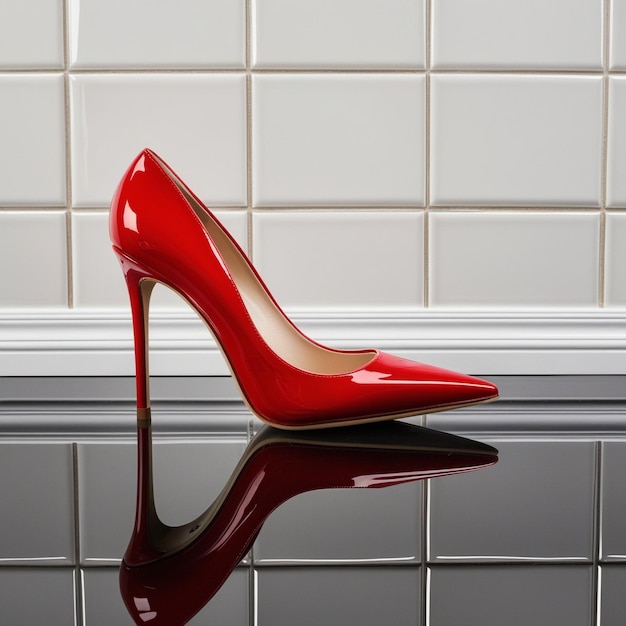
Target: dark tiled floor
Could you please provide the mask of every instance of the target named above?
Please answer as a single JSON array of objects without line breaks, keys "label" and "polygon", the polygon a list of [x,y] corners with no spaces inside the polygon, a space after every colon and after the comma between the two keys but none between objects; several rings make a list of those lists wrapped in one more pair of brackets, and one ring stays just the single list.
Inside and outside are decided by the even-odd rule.
[{"label": "dark tiled floor", "polygon": [[[253,548],[214,597],[190,623],[251,626],[384,623],[421,626],[489,625],[611,626],[623,623],[626,576],[626,512],[623,476],[626,472],[626,408],[620,401],[564,403],[539,399],[532,402],[506,401],[481,409],[440,415],[427,423],[489,443],[501,451],[497,465],[475,472],[398,485],[383,489],[310,491],[291,498],[269,516]],[[135,451],[132,408],[127,403],[81,402],[3,403],[0,442],[0,491],[4,505],[0,528],[0,601],[3,624],[132,624],[119,593],[117,569],[132,527],[135,489]],[[256,426],[238,403],[170,403],[159,406],[161,425],[154,439],[157,508],[170,524],[185,523],[215,500],[236,466]]]}]

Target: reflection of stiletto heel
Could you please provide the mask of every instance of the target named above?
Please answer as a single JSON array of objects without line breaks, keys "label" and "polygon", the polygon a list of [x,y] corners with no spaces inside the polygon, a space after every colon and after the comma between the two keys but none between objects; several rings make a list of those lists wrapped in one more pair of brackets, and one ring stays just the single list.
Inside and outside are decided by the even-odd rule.
[{"label": "reflection of stiletto heel", "polygon": [[120,585],[125,604],[138,625],[144,623],[148,616],[153,626],[176,626],[187,623],[219,589],[233,569],[248,551],[270,513],[287,500],[299,494],[320,489],[354,487],[361,488],[384,487],[478,469],[497,463],[497,451],[488,445],[400,422],[388,422],[340,429],[287,433],[266,427],[252,440],[224,489],[212,505],[198,518],[179,528],[169,528],[159,521],[154,505],[151,471],[150,426],[139,429],[139,478],[136,526],[120,572]]},{"label": "reflection of stiletto heel", "polygon": [[492,400],[497,397],[497,388],[487,381],[393,356],[374,350],[345,351],[326,348],[305,337],[285,316],[238,245],[215,217],[163,161],[149,150],[144,150],[131,165],[118,187],[111,206],[110,227],[112,242],[127,279],[132,304],[137,368],[138,402],[140,418],[146,417],[149,410],[145,329],[150,287],[154,282],[163,283],[184,297],[202,317],[214,335],[249,406],[258,417],[274,426],[290,429],[325,427],[374,421],[449,409]]}]

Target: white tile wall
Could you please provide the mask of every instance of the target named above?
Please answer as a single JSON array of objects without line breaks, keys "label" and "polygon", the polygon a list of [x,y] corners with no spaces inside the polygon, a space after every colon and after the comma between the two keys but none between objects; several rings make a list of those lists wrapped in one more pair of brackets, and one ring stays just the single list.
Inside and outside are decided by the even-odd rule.
[{"label": "white tile wall", "polygon": [[607,173],[607,204],[611,207],[626,207],[626,184],[624,180],[624,173],[626,166],[626,123],[622,112],[626,106],[626,76],[611,76],[609,82],[608,150]]},{"label": "white tile wall", "polygon": [[605,301],[607,306],[626,306],[626,276],[625,272],[626,264],[626,213],[612,213],[607,214],[606,221],[606,261],[607,267],[605,289],[606,287]]},{"label": "white tile wall", "polygon": [[541,307],[547,305],[558,307],[592,307],[598,302],[599,218],[598,214],[581,212],[439,211],[431,214],[429,219],[430,235],[429,281],[431,306],[460,306],[472,301],[479,307]]},{"label": "white tile wall", "polygon": [[602,113],[602,79],[597,76],[534,75],[513,76],[464,74],[460,75],[437,75],[432,77],[431,146],[431,201],[434,205],[599,206],[601,198]]},{"label": "white tile wall", "polygon": [[423,76],[410,75],[332,74],[283,74],[265,75],[253,76],[253,201],[256,206],[358,205],[371,206],[423,205],[425,153],[424,103],[425,83]]},{"label": "white tile wall", "polygon": [[423,244],[423,214],[410,212],[318,212],[277,211],[256,213],[253,218],[253,240],[254,260],[275,296],[285,305],[306,307],[327,306],[357,307],[371,305],[416,306],[422,304],[423,290],[422,254]]},{"label": "white tile wall", "polygon": [[246,124],[245,81],[243,75],[183,73],[155,74],[149,73],[140,75],[118,74],[81,74],[71,76],[73,202],[76,207],[108,206],[117,182],[136,154],[145,146],[151,146],[178,169],[197,194],[209,203],[229,206],[246,204]]},{"label": "white tile wall", "polygon": [[63,76],[58,73],[7,73],[0,75],[0,175],[0,205],[9,207],[43,205],[61,206],[65,204],[65,121],[63,87]]},{"label": "white tile wall", "polygon": [[187,2],[175,3],[155,2],[147,3],[140,0],[69,0],[70,44],[70,62],[72,68],[88,69],[105,68],[128,69],[149,68],[243,68],[245,64],[245,0],[213,0],[209,2]]},{"label": "white tile wall", "polygon": [[547,70],[564,69],[571,70],[600,69],[602,65],[602,32],[604,4],[602,0],[436,0],[432,2],[433,20],[432,62],[434,68],[469,69],[530,69]]},{"label": "white tile wall", "polygon": [[63,0],[24,0],[19,2],[3,2],[0,6],[0,69],[19,69],[40,68],[61,69],[63,65]]},{"label": "white tile wall", "polygon": [[95,307],[124,306],[128,298],[124,280],[119,281],[120,265],[111,251],[111,245],[108,232],[108,212],[81,212],[72,216],[72,231],[74,304],[78,307]]},{"label": "white tile wall", "polygon": [[[396,0],[383,6],[378,0],[186,0],[181,4],[86,0],[27,1],[0,6],[0,207],[25,224],[18,238],[1,231],[5,264],[26,246],[32,232],[51,260],[40,274],[28,266],[1,275],[0,311],[31,307],[105,311],[127,307],[123,284],[105,240],[105,210],[121,173],[139,150],[149,145],[162,154],[200,196],[217,209],[238,209],[234,227],[241,240],[255,242],[250,251],[276,286],[281,303],[309,307],[378,309],[445,305],[463,309],[581,308],[624,307],[613,281],[619,274],[606,210],[626,206],[626,153],[622,117],[626,60],[626,8],[623,0]],[[475,249],[467,242],[443,248],[438,238],[460,218],[455,211],[444,229],[445,211],[475,208]],[[462,289],[450,275],[459,264],[459,249],[466,255],[463,270],[501,260],[505,269],[488,267],[489,280],[477,289]],[[379,257],[356,245],[357,233],[378,243]],[[511,244],[514,228],[540,245]],[[306,281],[293,280],[285,269],[296,266]],[[171,298],[156,296],[158,307],[178,306]],[[560,254],[548,255],[549,240],[558,244]],[[549,216],[527,210],[559,208]],[[350,264],[358,256],[368,273]],[[512,209],[492,216],[489,209]],[[330,245],[319,247],[321,232]]]},{"label": "white tile wall", "polygon": [[611,0],[610,4],[611,14],[610,60],[609,68],[612,70],[617,69],[626,69],[626,2],[623,0]]},{"label": "white tile wall", "polygon": [[0,301],[0,305],[5,308],[24,307],[31,309],[38,307],[65,307],[67,302],[66,216],[62,212],[54,211],[0,211]]},{"label": "white tile wall", "polygon": [[307,0],[253,0],[252,66],[259,69],[328,68],[372,68],[377,69],[424,68],[426,55],[425,0],[397,0],[384,4],[377,0],[318,0],[314,2]]}]

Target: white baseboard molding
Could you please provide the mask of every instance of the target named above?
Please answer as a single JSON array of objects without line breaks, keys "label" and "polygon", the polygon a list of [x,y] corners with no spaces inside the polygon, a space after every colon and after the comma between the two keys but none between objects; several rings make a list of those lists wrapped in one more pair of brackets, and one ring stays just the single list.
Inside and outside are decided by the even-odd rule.
[{"label": "white baseboard molding", "polygon": [[[331,311],[290,311],[292,319],[307,334],[320,342],[340,348],[374,347],[411,358],[474,374],[513,376],[540,375],[626,375],[626,313],[595,309],[579,311],[516,312],[430,311]],[[0,376],[129,376],[133,374],[132,339],[129,314],[121,312],[69,310],[18,311],[0,313]],[[155,312],[151,317],[151,371],[157,376],[223,376],[229,373],[221,354],[203,323],[191,312]]]}]

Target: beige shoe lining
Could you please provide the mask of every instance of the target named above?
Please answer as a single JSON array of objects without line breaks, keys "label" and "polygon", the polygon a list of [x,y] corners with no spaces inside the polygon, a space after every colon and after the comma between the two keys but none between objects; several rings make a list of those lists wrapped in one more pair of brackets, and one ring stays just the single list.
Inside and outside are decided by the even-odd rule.
[{"label": "beige shoe lining", "polygon": [[292,325],[268,295],[266,291],[255,275],[246,259],[206,208],[196,200],[185,186],[161,160],[160,165],[180,190],[202,222],[222,257],[256,328],[270,348],[282,359],[297,368],[312,373],[327,375],[337,375],[357,370],[373,360],[377,353],[373,350],[355,352],[331,350],[313,342]]}]

